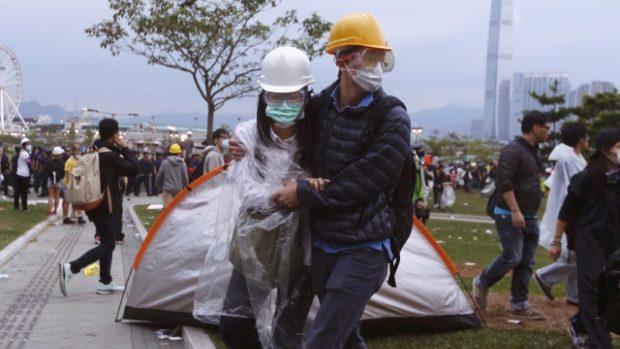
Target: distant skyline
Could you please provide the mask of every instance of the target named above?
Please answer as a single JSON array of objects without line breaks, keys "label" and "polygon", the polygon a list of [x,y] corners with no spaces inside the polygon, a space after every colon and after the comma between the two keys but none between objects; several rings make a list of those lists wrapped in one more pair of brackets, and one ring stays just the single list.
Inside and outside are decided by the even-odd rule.
[{"label": "distant skyline", "polygon": [[[121,113],[132,112],[149,115],[167,112],[206,112],[206,108],[188,75],[161,67],[149,66],[144,58],[125,54],[113,58],[107,50],[100,49],[98,40],[86,37],[84,29],[111,16],[107,1],[101,0],[80,1],[76,0],[51,1],[47,0],[2,0],[0,4],[0,42],[11,48],[20,61],[24,82],[23,100],[35,100],[43,104],[57,104],[70,111],[86,107]],[[317,0],[310,2],[299,0],[285,0],[277,12],[281,13],[287,8],[296,8],[302,17],[313,11],[332,22],[351,12],[369,12],[374,14],[382,25],[389,44],[395,49],[396,69],[387,75],[384,85],[386,91],[401,98],[412,112],[453,104],[483,109],[486,48],[491,0],[419,0],[369,1],[362,3],[350,0],[333,1]],[[514,27],[513,72],[564,72],[569,75],[572,88],[595,80],[610,81],[620,86],[620,70],[616,67],[620,49],[616,43],[620,28],[617,22],[620,3],[614,1],[514,0]],[[312,63],[316,91],[324,88],[335,78],[336,70],[330,56],[321,56]],[[249,115],[254,114],[255,100],[247,99],[228,103],[219,113]],[[216,118],[216,124],[227,121]]]}]

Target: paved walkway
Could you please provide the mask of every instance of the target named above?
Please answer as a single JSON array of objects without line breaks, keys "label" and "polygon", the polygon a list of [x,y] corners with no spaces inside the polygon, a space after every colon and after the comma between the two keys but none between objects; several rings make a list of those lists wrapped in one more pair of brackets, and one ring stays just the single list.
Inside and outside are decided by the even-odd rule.
[{"label": "paved walkway", "polygon": [[[157,328],[136,323],[126,322],[118,323],[114,321],[121,295],[97,295],[95,291],[98,279],[80,274],[72,279],[68,287],[68,298],[61,295],[59,288],[59,282],[57,274],[58,262],[74,259],[94,246],[94,224],[88,223],[84,225],[52,225],[12,259],[0,267],[0,274],[8,274],[9,278],[0,280],[0,348],[12,349],[17,348],[97,348],[114,349],[137,348],[184,348],[184,341],[174,342],[156,339],[154,332]],[[126,242],[115,250],[112,268],[112,275],[116,283],[123,284],[140,242],[137,238],[137,233],[125,209],[124,222],[124,232],[126,236]],[[160,202],[160,198],[132,197],[130,201],[125,200],[125,208],[134,203]]]}]

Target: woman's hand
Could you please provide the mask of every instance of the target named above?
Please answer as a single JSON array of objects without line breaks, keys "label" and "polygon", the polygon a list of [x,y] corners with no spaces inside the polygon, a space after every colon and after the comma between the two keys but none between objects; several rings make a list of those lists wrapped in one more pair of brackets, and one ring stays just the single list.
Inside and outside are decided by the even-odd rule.
[{"label": "woman's hand", "polygon": [[561,246],[560,244],[556,244],[551,246],[549,251],[549,255],[552,260],[557,261],[559,258],[561,254]]},{"label": "woman's hand", "polygon": [[309,178],[305,179],[307,180],[312,188],[316,191],[320,191],[324,190],[325,186],[330,182],[330,180],[321,178]]},{"label": "woman's hand", "polygon": [[229,141],[229,150],[233,160],[239,161],[240,160],[245,156],[246,151],[242,146],[240,142],[234,138],[230,138]]}]

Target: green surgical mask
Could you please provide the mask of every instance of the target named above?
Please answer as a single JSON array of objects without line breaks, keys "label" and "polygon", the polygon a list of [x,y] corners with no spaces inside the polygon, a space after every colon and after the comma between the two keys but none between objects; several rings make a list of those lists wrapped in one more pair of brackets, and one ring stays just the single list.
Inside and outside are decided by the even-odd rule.
[{"label": "green surgical mask", "polygon": [[295,122],[301,116],[302,112],[302,105],[298,106],[293,106],[289,105],[285,100],[281,105],[273,106],[267,105],[265,112],[267,116],[273,120],[277,123],[282,124],[291,124]]}]

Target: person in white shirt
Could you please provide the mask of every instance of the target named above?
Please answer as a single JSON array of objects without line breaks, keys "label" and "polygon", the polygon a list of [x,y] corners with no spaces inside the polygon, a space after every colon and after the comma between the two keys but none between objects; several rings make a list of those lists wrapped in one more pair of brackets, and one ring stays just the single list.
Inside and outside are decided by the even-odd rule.
[{"label": "person in white shirt", "polygon": [[20,210],[19,201],[21,197],[21,209],[24,211],[28,211],[27,199],[29,186],[30,186],[30,178],[31,174],[30,167],[31,161],[30,156],[31,146],[28,138],[23,138],[20,142],[21,148],[17,158],[16,181],[17,190],[14,196],[14,207],[16,210]]},{"label": "person in white shirt", "polygon": [[[581,154],[588,146],[587,130],[585,125],[578,123],[567,123],[562,127],[561,134],[562,143],[556,146],[550,155],[549,160],[556,161],[553,172],[544,184],[550,188],[544,215],[541,221],[539,245],[549,250],[551,246],[560,209],[566,196],[569,183],[572,176],[582,171],[588,163]],[[577,274],[575,253],[566,247],[566,236],[561,241],[563,252],[557,261],[536,271],[533,275],[535,281],[545,296],[553,301],[552,286],[566,279],[567,298],[566,302],[571,305],[578,305]]]}]

